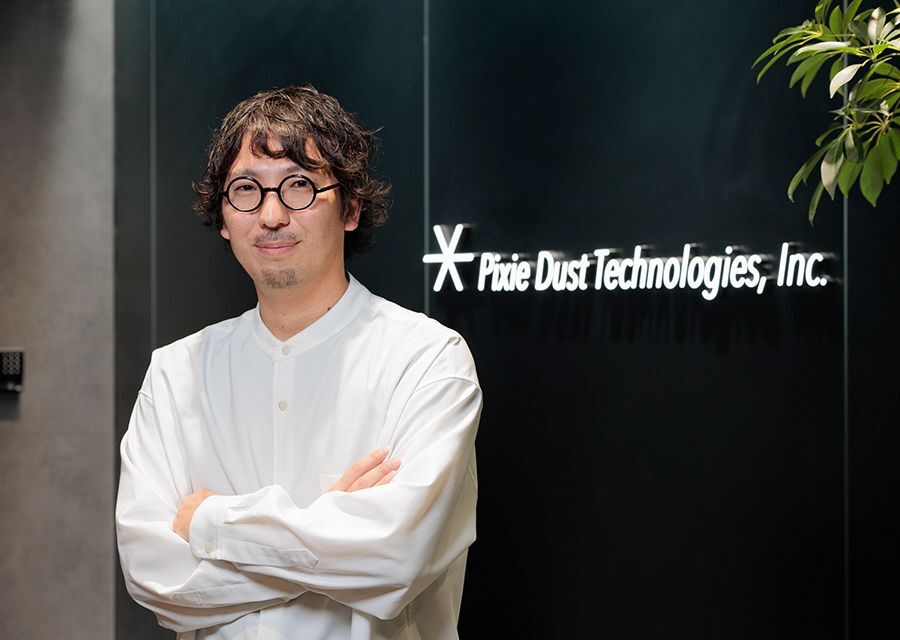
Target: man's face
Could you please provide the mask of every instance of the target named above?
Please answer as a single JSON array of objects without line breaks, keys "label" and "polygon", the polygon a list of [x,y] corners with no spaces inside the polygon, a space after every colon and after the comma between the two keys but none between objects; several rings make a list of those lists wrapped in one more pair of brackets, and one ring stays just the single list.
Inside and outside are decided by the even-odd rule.
[{"label": "man's face", "polygon": [[[338,188],[318,193],[312,206],[300,211],[294,211],[284,206],[275,192],[266,192],[261,206],[251,213],[238,212],[223,196],[222,202],[223,224],[221,235],[230,242],[234,255],[253,280],[257,288],[278,289],[312,285],[344,271],[343,252],[344,232],[357,229],[360,203],[351,201],[347,218],[342,218],[340,194]],[[244,133],[239,151],[227,175],[225,185],[238,176],[252,176],[264,187],[277,187],[286,176],[297,173],[307,176],[319,189],[337,182],[328,169],[312,171],[302,168],[287,157],[278,159],[254,154],[250,147],[250,133]],[[306,153],[315,160],[321,157],[313,142],[307,140]],[[275,152],[282,148],[279,139],[269,137],[268,146]]]}]

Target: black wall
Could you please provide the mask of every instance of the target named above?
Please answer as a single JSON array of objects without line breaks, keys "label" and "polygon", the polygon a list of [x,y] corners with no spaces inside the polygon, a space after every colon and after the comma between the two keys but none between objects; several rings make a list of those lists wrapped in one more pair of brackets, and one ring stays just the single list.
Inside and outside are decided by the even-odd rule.
[{"label": "black wall", "polygon": [[[822,203],[814,229],[806,222],[804,201],[794,206],[783,197],[787,182],[830,117],[821,81],[806,100],[786,88],[788,73],[778,68],[758,87],[749,66],[776,31],[811,14],[811,2],[678,2],[655,8],[631,3],[441,2],[243,2],[117,2],[117,239],[118,413],[120,438],[152,348],[244,310],[255,302],[251,284],[213,236],[192,219],[190,181],[200,175],[210,131],[233,104],[261,88],[307,81],[336,96],[370,128],[382,127],[379,168],[394,184],[393,218],[375,250],[350,268],[373,291],[414,309],[422,309],[464,334],[474,352],[486,398],[478,445],[480,481],[479,539],[471,550],[460,633],[478,639],[486,621],[500,622],[510,637],[710,638],[867,637],[888,621],[896,594],[899,479],[891,456],[897,449],[897,339],[890,330],[897,280],[891,265],[898,234],[897,195],[873,210],[860,200]],[[656,255],[677,255],[687,241],[719,254],[731,243],[774,254],[785,240],[835,255],[832,285],[819,289],[728,290],[709,303],[695,291],[497,293],[430,289],[436,269],[422,270],[421,255],[437,250],[430,225],[470,223],[463,251],[535,252],[549,248],[575,256],[601,248],[652,244]],[[119,638],[168,637],[119,587]],[[474,284],[474,268],[462,268],[463,277]]]}]

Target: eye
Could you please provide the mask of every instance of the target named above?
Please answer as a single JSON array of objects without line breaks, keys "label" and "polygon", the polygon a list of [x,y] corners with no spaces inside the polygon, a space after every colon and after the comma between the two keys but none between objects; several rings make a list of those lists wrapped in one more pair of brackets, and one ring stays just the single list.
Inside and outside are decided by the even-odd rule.
[{"label": "eye", "polygon": [[301,176],[296,177],[288,181],[287,186],[292,189],[304,189],[309,188],[311,183],[305,178]]},{"label": "eye", "polygon": [[253,181],[243,179],[230,184],[229,192],[236,195],[239,194],[243,195],[257,192],[259,188]]}]

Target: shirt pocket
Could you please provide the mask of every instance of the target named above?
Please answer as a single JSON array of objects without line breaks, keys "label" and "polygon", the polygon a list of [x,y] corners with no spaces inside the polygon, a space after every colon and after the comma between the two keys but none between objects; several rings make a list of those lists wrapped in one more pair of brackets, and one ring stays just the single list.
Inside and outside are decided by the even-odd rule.
[{"label": "shirt pocket", "polygon": [[329,491],[330,487],[334,485],[342,476],[338,474],[328,474],[320,473],[319,476],[320,486],[320,490],[322,494],[323,494]]}]

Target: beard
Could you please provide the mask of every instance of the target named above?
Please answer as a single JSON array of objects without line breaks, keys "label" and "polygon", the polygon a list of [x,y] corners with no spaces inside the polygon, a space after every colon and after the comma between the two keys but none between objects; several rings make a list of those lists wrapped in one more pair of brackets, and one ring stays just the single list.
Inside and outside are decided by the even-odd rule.
[{"label": "beard", "polygon": [[286,268],[280,269],[266,269],[261,272],[263,282],[266,287],[272,289],[283,289],[292,287],[297,285],[298,281],[297,273],[294,269]]},{"label": "beard", "polygon": [[[271,289],[284,289],[296,286],[299,279],[296,270],[292,268],[268,268],[261,271],[262,282],[265,287]],[[281,230],[262,234],[254,239],[254,243],[287,241],[290,242],[297,242],[296,237],[291,233]]]}]

